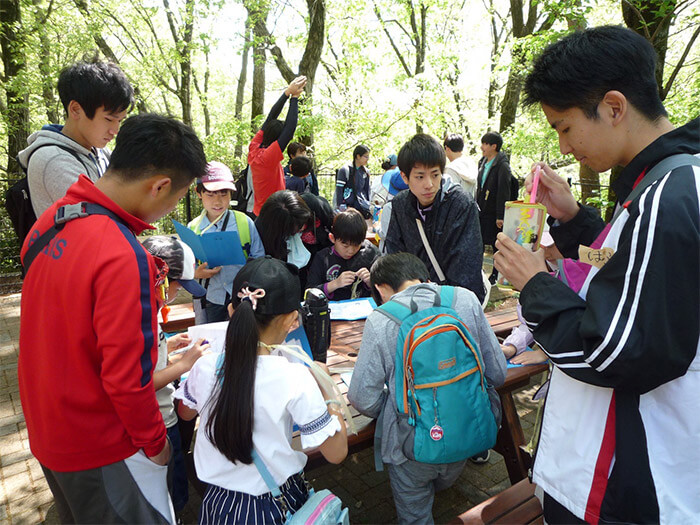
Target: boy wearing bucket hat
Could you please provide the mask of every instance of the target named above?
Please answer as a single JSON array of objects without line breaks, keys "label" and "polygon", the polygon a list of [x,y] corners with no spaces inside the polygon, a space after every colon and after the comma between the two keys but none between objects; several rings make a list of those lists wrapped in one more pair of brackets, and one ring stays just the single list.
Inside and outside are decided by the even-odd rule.
[{"label": "boy wearing bucket hat", "polygon": [[[173,396],[175,390],[173,382],[189,371],[197,360],[202,356],[209,347],[203,340],[198,341],[179,357],[169,358],[170,353],[189,346],[192,341],[186,333],[175,335],[166,340],[165,335],[159,324],[158,331],[158,357],[153,376],[153,382],[160,410],[172,447],[169,477],[173,482],[168,484],[175,512],[182,511],[188,500],[188,483]],[[175,298],[181,287],[197,298],[205,295],[206,291],[194,278],[196,259],[191,249],[183,242],[173,237],[165,236],[152,236],[144,240],[142,244],[155,258],[160,270],[168,276],[158,293],[158,303],[161,308]]]},{"label": "boy wearing bucket hat", "polygon": [[[252,220],[242,212],[230,210],[231,192],[235,189],[233,175],[227,166],[215,160],[207,164],[206,174],[197,181],[196,191],[202,202],[203,212],[188,224],[189,228],[198,234],[228,231],[236,231],[240,237],[242,249],[247,259],[264,256],[264,246]],[[230,265],[208,269],[207,263],[203,263],[195,270],[195,275],[206,290],[206,296],[195,301],[196,324],[224,321],[228,319],[226,305],[230,300],[229,292],[235,276],[240,269],[241,265]]]}]

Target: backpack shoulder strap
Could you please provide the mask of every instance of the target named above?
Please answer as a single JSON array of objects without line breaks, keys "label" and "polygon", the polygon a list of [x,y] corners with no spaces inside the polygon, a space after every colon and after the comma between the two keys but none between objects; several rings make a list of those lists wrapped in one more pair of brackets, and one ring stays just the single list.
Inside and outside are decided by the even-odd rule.
[{"label": "backpack shoulder strap", "polygon": [[238,232],[242,247],[247,259],[249,256],[251,239],[248,218],[244,213],[235,210],[231,210],[234,215]]},{"label": "backpack shoulder strap", "polygon": [[57,209],[53,226],[47,230],[34,241],[29,246],[22,261],[25,275],[27,274],[30,266],[38,255],[63,228],[67,222],[92,215],[106,215],[116,222],[125,224],[123,220],[113,212],[98,204],[86,202],[82,202],[74,204],[66,205]]},{"label": "backpack shoulder strap", "polygon": [[206,213],[206,210],[203,210],[201,214],[194,219],[187,225],[189,229],[193,231],[197,234],[199,235],[201,232],[200,226],[203,219]]},{"label": "backpack shoulder strap", "polygon": [[400,325],[402,324],[404,320],[412,314],[411,309],[394,300],[390,300],[377,308],[376,311],[384,315],[396,323]]},{"label": "backpack shoulder strap", "polygon": [[72,155],[83,167],[86,171],[85,172],[86,176],[88,173],[88,168],[82,159],[79,153],[65,145],[58,144],[46,143],[38,146],[33,150],[28,155],[26,163],[26,167],[19,162],[19,158],[16,159],[20,165],[26,173],[28,169],[30,161],[33,155],[40,149],[47,147],[55,147],[60,149]]},{"label": "backpack shoulder strap", "polygon": [[[682,166],[691,165],[700,167],[700,159],[691,154],[683,153],[667,157],[654,166],[642,179],[628,196],[625,202],[629,202],[633,201],[643,193],[645,189],[668,174],[672,170]],[[623,206],[619,206],[613,217],[611,224],[615,222],[624,208]]]},{"label": "backpack shoulder strap", "polygon": [[441,305],[447,307],[454,309],[454,304],[456,300],[456,295],[454,292],[454,287],[450,286],[440,286],[439,288],[441,301]]}]

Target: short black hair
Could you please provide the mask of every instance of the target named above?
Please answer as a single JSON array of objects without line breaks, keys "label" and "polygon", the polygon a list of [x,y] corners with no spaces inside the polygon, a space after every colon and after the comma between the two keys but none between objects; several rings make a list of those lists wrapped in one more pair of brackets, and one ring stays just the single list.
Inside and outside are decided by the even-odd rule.
[{"label": "short black hair", "polygon": [[302,143],[298,142],[290,142],[287,148],[287,154],[290,159],[295,156],[299,152],[303,152],[307,150],[307,146]]},{"label": "short black hair", "polygon": [[408,253],[400,252],[398,253],[385,255],[378,258],[373,264],[370,270],[370,280],[373,296],[378,303],[381,303],[381,298],[376,290],[376,285],[388,285],[393,291],[398,291],[405,282],[414,280],[418,280],[423,283],[428,282],[429,278],[429,273],[425,263],[415,255]]},{"label": "short black hair", "polygon": [[445,151],[438,141],[433,136],[426,134],[416,134],[407,142],[403,145],[398,154],[398,165],[401,172],[408,178],[410,178],[410,174],[417,163],[427,167],[439,166],[441,173],[444,173],[446,161]]},{"label": "short black hair", "polygon": [[331,230],[336,240],[343,241],[356,245],[362,244],[365,239],[367,230],[367,224],[364,218],[360,212],[354,208],[350,208],[345,211],[339,213],[335,216]]},{"label": "short black hair", "polygon": [[121,178],[131,181],[148,178],[161,172],[171,178],[173,191],[189,185],[195,178],[203,176],[206,172],[207,162],[202,143],[192,129],[176,119],[154,114],[139,114],[126,119],[117,135],[115,147],[111,155],[109,171],[118,173]]},{"label": "short black hair", "polygon": [[481,141],[483,144],[496,145],[496,151],[500,151],[503,143],[503,140],[501,136],[498,132],[487,132],[481,137]]},{"label": "short black hair", "polygon": [[124,72],[117,65],[110,62],[103,62],[95,58],[80,61],[66,67],[60,72],[57,86],[60,98],[65,111],[68,112],[68,106],[72,99],[78,102],[88,118],[92,119],[95,115],[97,109],[102,106],[107,112],[116,113],[131,109],[134,101],[134,91]]},{"label": "short black hair", "polygon": [[290,163],[290,171],[294,176],[302,178],[310,174],[312,167],[312,161],[307,157],[303,156],[299,156],[292,159]]},{"label": "short black hair", "polygon": [[448,134],[444,140],[443,145],[445,147],[449,147],[451,151],[456,152],[462,152],[464,148],[464,140],[460,134]]},{"label": "short black hair", "polygon": [[274,119],[265,122],[262,127],[263,135],[261,146],[265,148],[269,147],[272,143],[278,139],[283,129],[284,125],[283,121],[278,119]]},{"label": "short black hair", "polygon": [[598,119],[598,105],[608,91],[619,90],[635,108],[651,122],[667,114],[660,97],[655,75],[657,56],[652,46],[645,38],[631,30],[618,26],[608,25],[575,32],[548,46],[535,61],[532,70],[526,78],[524,88],[524,105],[528,106],[537,103],[542,103],[560,111],[576,107],[581,109],[589,119]]}]

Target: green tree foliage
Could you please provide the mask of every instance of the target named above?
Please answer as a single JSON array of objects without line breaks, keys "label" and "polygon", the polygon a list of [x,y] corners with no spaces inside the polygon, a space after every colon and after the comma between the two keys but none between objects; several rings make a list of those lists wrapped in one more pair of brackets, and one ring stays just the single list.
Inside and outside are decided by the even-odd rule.
[{"label": "green tree foliage", "polygon": [[[247,145],[268,109],[293,75],[318,58],[313,81],[313,105],[302,102],[297,137],[314,137],[313,153],[319,173],[330,173],[351,160],[352,150],[360,142],[371,147],[370,171],[380,173],[381,158],[397,150],[418,129],[442,138],[445,133],[459,132],[466,138],[467,152],[477,158],[480,137],[487,129],[502,129],[515,173],[523,178],[534,160],[547,159],[578,184],[578,166],[561,157],[556,138],[536,108],[525,112],[518,104],[520,84],[530,62],[547,44],[576,28],[611,23],[627,24],[650,39],[664,59],[659,83],[671,120],[678,125],[700,114],[700,45],[700,4],[687,0],[461,0],[239,0],[231,3],[220,0],[32,0],[0,0],[2,70],[0,102],[0,169],[13,171],[12,160],[28,134],[48,122],[63,121],[63,110],[54,87],[61,68],[85,55],[97,54],[119,63],[137,89],[138,111],[153,111],[173,115],[190,123],[202,137],[209,158],[224,161],[236,173],[246,165]],[[609,197],[604,191],[594,196],[603,204]],[[186,221],[184,203],[177,212]],[[323,25],[316,17],[323,11]],[[191,212],[197,211],[194,197]],[[159,227],[170,228],[166,220]]]}]

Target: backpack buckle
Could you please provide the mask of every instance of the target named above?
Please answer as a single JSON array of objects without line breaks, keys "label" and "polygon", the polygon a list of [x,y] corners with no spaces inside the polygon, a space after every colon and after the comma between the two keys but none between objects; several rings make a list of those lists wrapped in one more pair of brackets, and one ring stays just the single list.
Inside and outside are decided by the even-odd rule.
[{"label": "backpack buckle", "polygon": [[85,217],[89,215],[85,210],[85,203],[81,202],[79,203],[66,205],[61,207],[56,211],[55,222],[57,225],[66,223],[74,219]]}]

